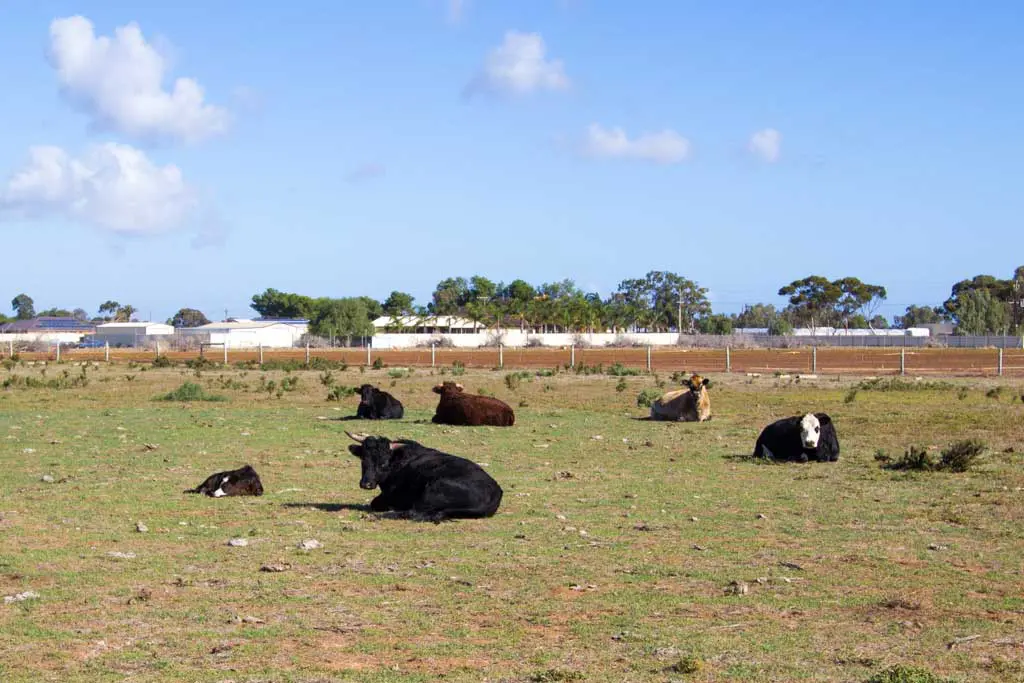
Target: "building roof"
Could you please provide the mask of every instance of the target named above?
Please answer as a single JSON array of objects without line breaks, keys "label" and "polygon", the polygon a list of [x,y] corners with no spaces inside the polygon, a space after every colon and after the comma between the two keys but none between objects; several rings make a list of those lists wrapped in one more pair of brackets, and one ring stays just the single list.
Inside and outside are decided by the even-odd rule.
[{"label": "building roof", "polygon": [[278,320],[268,320],[264,321],[254,320],[233,319],[223,322],[214,322],[194,328],[187,328],[193,330],[201,330],[205,331],[218,330],[264,329],[278,325],[286,325],[290,327],[296,327],[299,325],[290,321]]},{"label": "building roof", "polygon": [[137,328],[144,328],[154,326],[173,327],[165,323],[153,322],[132,321],[130,322],[112,322],[100,324],[96,326],[98,330],[130,329]]},{"label": "building roof", "polygon": [[387,316],[381,316],[374,320],[373,324],[376,329],[398,327],[404,328],[423,327],[456,328],[483,329],[487,327],[481,323],[475,322],[467,318],[452,316],[401,316],[397,317]]},{"label": "building roof", "polygon": [[92,323],[68,317],[38,317],[33,319],[23,320],[16,320],[9,323],[0,324],[0,332],[7,333],[48,332],[92,332],[96,327]]}]

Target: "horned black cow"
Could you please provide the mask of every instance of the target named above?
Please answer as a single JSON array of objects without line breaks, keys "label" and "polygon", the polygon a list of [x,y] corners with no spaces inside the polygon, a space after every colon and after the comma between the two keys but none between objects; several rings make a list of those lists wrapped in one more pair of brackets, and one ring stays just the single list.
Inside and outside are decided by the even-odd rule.
[{"label": "horned black cow", "polygon": [[204,494],[211,497],[236,496],[248,495],[259,496],[263,494],[263,486],[257,473],[249,464],[235,470],[216,473],[207,478],[204,482],[194,489],[186,489],[183,493],[193,493]]},{"label": "horned black cow", "polygon": [[385,437],[345,432],[358,443],[349,446],[350,452],[361,459],[361,472],[360,487],[369,490],[380,487],[381,493],[372,500],[370,506],[373,511],[397,511],[414,520],[439,522],[449,518],[479,518],[492,516],[499,507],[503,493],[502,489],[490,475],[474,462],[430,448],[411,440],[391,441]]},{"label": "horned black cow", "polygon": [[840,448],[835,427],[830,417],[825,413],[809,413],[802,416],[795,416],[778,420],[765,427],[757,439],[753,456],[780,461],[794,461],[805,463],[811,460],[822,462],[833,462],[839,459]]},{"label": "horned black cow", "polygon": [[460,426],[479,426],[483,425],[500,426],[513,426],[515,420],[514,411],[507,403],[496,398],[465,393],[462,385],[448,381],[434,387],[433,391],[441,396],[432,421],[433,423]]},{"label": "horned black cow", "polygon": [[387,392],[380,390],[369,384],[364,384],[358,389],[361,397],[356,416],[361,419],[402,419],[404,412],[404,408],[400,401]]}]

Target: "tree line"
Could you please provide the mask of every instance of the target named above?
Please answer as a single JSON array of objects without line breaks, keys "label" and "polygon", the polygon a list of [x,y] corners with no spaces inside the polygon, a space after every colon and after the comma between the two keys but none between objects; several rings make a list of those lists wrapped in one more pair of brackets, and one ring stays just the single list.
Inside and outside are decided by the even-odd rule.
[{"label": "tree line", "polygon": [[[308,318],[312,334],[329,338],[373,335],[373,320],[383,316],[390,318],[389,330],[408,329],[406,317],[455,316],[466,318],[485,328],[537,329],[548,332],[667,332],[727,334],[738,328],[766,328],[770,334],[789,334],[795,327],[904,328],[950,321],[958,334],[1024,334],[1024,265],[1006,279],[983,274],[953,284],[949,298],[939,306],[909,306],[891,321],[877,312],[887,297],[886,287],[848,276],[833,280],[814,274],[782,286],[777,294],[788,299],[784,307],[761,303],[747,305],[739,314],[714,313],[705,287],[676,273],[654,270],[639,278],[623,280],[609,296],[583,291],[570,279],[534,285],[520,278],[504,284],[479,275],[441,279],[425,304],[417,304],[414,295],[394,290],[383,302],[370,297],[315,297],[269,289],[252,297],[250,307],[265,318]],[[73,317],[98,322],[134,320],[135,307],[108,300],[99,306],[100,315],[90,319],[84,309],[50,309],[37,314]],[[167,322],[177,327],[194,327],[210,322],[200,310],[184,307]],[[18,320],[36,317],[32,299],[21,293],[10,302]]]}]

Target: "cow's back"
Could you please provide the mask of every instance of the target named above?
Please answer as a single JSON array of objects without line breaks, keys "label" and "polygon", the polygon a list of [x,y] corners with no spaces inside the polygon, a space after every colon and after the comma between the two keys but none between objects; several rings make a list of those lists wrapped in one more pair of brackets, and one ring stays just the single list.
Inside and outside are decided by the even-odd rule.
[{"label": "cow's back", "polygon": [[652,403],[650,416],[652,420],[691,421],[696,421],[698,416],[691,393],[689,389],[683,389],[668,392]]}]

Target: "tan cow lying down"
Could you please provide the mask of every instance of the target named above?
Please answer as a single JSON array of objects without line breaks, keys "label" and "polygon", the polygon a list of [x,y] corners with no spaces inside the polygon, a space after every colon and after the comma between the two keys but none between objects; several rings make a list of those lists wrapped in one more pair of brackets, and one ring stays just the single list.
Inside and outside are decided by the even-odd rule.
[{"label": "tan cow lying down", "polygon": [[658,421],[705,421],[711,418],[710,401],[707,387],[708,379],[695,374],[690,378],[682,383],[688,388],[668,392],[654,402],[651,406],[650,419]]}]

